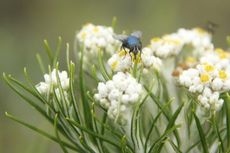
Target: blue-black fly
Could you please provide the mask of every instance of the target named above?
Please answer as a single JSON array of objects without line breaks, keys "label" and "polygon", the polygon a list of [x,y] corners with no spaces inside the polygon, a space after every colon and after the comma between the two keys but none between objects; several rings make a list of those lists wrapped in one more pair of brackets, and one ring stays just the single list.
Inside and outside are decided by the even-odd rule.
[{"label": "blue-black fly", "polygon": [[[139,51],[141,54],[142,49],[142,45],[141,40],[142,32],[138,31],[136,31],[134,32],[129,35],[114,35],[115,39],[117,39],[122,42],[121,50],[122,49],[124,49],[126,53],[127,52],[126,49],[130,50],[129,51],[129,54],[132,53],[134,54],[134,58],[135,60],[138,53]],[[133,57],[130,54],[131,58]]]}]

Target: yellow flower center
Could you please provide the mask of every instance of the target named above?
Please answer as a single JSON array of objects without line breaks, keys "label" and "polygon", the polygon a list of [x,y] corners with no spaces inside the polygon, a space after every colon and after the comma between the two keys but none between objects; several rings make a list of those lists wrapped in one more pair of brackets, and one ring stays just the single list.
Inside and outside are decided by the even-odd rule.
[{"label": "yellow flower center", "polygon": [[212,72],[214,70],[214,66],[207,64],[203,66],[205,67],[204,68],[206,72]]},{"label": "yellow flower center", "polygon": [[161,40],[159,37],[155,37],[151,39],[151,42],[157,42]]},{"label": "yellow flower center", "polygon": [[210,76],[207,74],[201,74],[200,79],[202,83],[205,83],[209,81],[210,80]]},{"label": "yellow flower center", "polygon": [[118,64],[118,61],[114,61],[116,62],[113,62],[111,66],[112,70],[115,70]]},{"label": "yellow flower center", "polygon": [[227,79],[227,73],[225,71],[221,70],[219,72],[219,77],[224,80]]},{"label": "yellow flower center", "polygon": [[182,42],[176,39],[171,39],[167,38],[165,39],[166,43],[172,43],[170,44],[180,45],[181,43]]},{"label": "yellow flower center", "polygon": [[225,52],[223,49],[219,48],[218,48],[216,49],[215,50],[217,54],[218,54],[221,59],[224,59],[229,57],[229,53]]},{"label": "yellow flower center", "polygon": [[100,30],[99,29],[98,27],[94,27],[93,32],[96,33]]},{"label": "yellow flower center", "polygon": [[125,56],[127,54],[125,50],[121,50],[121,52],[120,50],[118,54],[119,56],[120,57]]}]

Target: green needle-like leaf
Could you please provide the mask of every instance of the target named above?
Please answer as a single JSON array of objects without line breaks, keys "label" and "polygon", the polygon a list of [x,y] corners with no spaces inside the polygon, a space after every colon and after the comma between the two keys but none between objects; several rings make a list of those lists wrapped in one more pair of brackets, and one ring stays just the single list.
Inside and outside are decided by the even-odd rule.
[{"label": "green needle-like leaf", "polygon": [[201,142],[203,148],[203,152],[205,153],[209,153],[208,147],[205,135],[199,120],[195,113],[193,113],[197,127],[199,134]]},{"label": "green needle-like leaf", "polygon": [[[5,115],[9,118],[23,125],[36,132],[58,143],[59,143],[59,140],[55,137],[39,129],[38,128],[28,124],[20,120],[19,120],[12,115],[11,115],[6,112]],[[76,148],[76,147],[71,145],[66,142],[62,141],[62,143],[64,146],[69,148],[70,149],[77,151],[83,152],[85,151],[81,148],[80,147]]]},{"label": "green needle-like leaf", "polygon": [[64,153],[68,153],[68,152],[65,147],[63,143],[62,142],[62,141],[59,136],[57,127],[58,115],[59,114],[55,114],[54,122],[54,126],[55,132],[58,142],[60,145]]}]

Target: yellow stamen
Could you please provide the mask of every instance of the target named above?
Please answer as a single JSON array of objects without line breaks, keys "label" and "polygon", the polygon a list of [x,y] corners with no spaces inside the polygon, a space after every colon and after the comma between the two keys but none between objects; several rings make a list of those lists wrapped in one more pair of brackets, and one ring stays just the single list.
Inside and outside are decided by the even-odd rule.
[{"label": "yellow stamen", "polygon": [[218,54],[221,59],[224,59],[229,57],[229,53],[220,48],[216,48],[218,49],[215,49],[216,53]]},{"label": "yellow stamen", "polygon": [[209,64],[205,64],[204,67],[205,71],[207,72],[211,72],[215,69],[214,66],[213,66]]},{"label": "yellow stamen", "polygon": [[161,40],[159,37],[155,37],[151,39],[151,42],[157,42]]},{"label": "yellow stamen", "polygon": [[227,79],[227,73],[225,71],[221,70],[219,72],[219,77],[224,80]]},{"label": "yellow stamen", "polygon": [[167,38],[164,40],[168,43],[179,45],[181,44],[181,41],[175,39],[171,39]]},{"label": "yellow stamen", "polygon": [[125,56],[127,54],[125,50],[121,50],[121,52],[120,50],[118,54],[119,56],[120,57]]},{"label": "yellow stamen", "polygon": [[113,62],[111,66],[112,70],[115,70],[118,64],[118,61],[114,61],[116,62]]},{"label": "yellow stamen", "polygon": [[210,80],[210,76],[207,74],[201,74],[200,79],[202,83],[205,83],[209,81]]},{"label": "yellow stamen", "polygon": [[99,29],[98,27],[94,27],[93,32],[96,33],[100,30]]}]

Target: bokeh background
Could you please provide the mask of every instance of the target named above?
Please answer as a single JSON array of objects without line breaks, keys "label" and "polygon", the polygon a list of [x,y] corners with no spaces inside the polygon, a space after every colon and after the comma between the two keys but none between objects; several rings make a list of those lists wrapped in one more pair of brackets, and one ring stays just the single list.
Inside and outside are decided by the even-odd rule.
[{"label": "bokeh background", "polygon": [[[117,33],[125,30],[130,32],[134,30],[141,30],[143,33],[143,40],[144,44],[148,43],[150,38],[154,36],[159,36],[176,31],[179,27],[191,28],[197,26],[204,26],[208,20],[218,24],[214,37],[214,42],[216,47],[227,47],[225,39],[230,33],[230,0],[135,0],[0,0],[0,72],[7,72],[19,79],[23,80],[23,68],[27,67],[34,81],[37,82],[43,78],[35,59],[35,53],[44,53],[43,46],[43,39],[48,39],[53,48],[56,44],[58,36],[62,36],[63,40],[70,43],[71,48],[73,48],[73,42],[76,31],[80,29],[83,24],[90,22],[97,24],[107,25],[111,25],[112,18],[116,16],[118,20],[116,28]],[[53,129],[42,117],[9,89],[1,78],[0,83],[0,153],[58,153],[62,151],[57,144],[8,119],[4,116],[4,112],[7,111],[28,122],[52,133]]]}]

